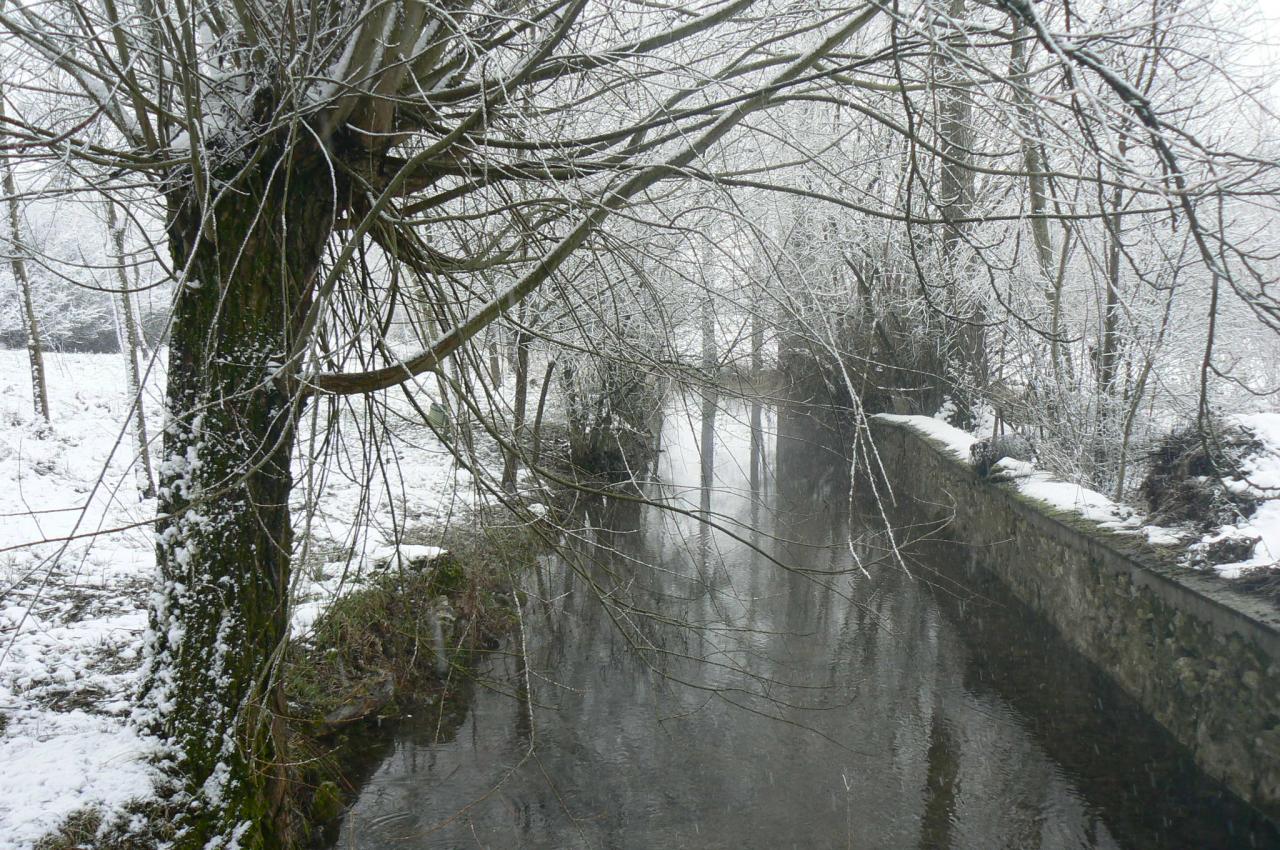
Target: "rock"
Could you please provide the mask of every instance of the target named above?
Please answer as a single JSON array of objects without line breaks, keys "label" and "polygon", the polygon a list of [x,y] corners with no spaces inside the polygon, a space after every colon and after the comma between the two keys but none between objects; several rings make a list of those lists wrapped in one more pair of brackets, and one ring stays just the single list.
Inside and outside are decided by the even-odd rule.
[{"label": "rock", "polygon": [[1183,656],[1176,659],[1172,666],[1174,672],[1183,686],[1189,691],[1196,691],[1198,687],[1198,663],[1192,656]]},{"label": "rock", "polygon": [[975,441],[970,450],[970,456],[978,475],[984,478],[990,477],[993,470],[999,462],[1006,458],[1027,463],[1033,463],[1035,459],[1033,447],[1026,438],[1016,434],[1004,434]]},{"label": "rock", "polygon": [[390,703],[395,695],[395,681],[392,673],[384,671],[373,678],[362,682],[356,692],[335,709],[326,714],[322,721],[325,728],[334,729],[372,715]]},{"label": "rock", "polygon": [[1218,530],[1206,536],[1199,542],[1189,548],[1191,566],[1210,567],[1219,565],[1236,563],[1250,559],[1260,539],[1258,535],[1230,526],[1221,526]]}]

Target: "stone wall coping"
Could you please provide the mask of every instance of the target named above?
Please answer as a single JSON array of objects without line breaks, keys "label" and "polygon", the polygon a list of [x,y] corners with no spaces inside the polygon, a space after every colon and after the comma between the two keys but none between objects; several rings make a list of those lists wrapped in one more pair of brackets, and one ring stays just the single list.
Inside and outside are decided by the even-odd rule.
[{"label": "stone wall coping", "polygon": [[968,461],[957,457],[953,449],[921,429],[899,418],[871,417],[872,426],[891,429],[910,435],[962,475],[970,477],[975,485],[988,487],[1005,501],[1011,510],[1027,519],[1032,524],[1053,531],[1056,538],[1082,550],[1112,572],[1128,575],[1135,584],[1147,588],[1175,607],[1212,624],[1216,629],[1234,633],[1254,642],[1273,659],[1280,661],[1280,610],[1268,600],[1230,588],[1224,580],[1178,564],[1171,553],[1162,551],[1136,536],[1108,529],[1075,513],[1059,509],[1016,490],[1013,484],[981,481]]}]

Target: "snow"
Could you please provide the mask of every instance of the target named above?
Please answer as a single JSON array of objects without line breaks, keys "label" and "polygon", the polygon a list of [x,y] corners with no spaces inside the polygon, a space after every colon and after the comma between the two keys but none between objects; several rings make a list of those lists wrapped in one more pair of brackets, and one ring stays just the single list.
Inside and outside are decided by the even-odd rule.
[{"label": "snow", "polygon": [[1029,478],[1036,474],[1033,462],[1006,457],[999,460],[992,466],[990,477],[997,480],[1005,481]]},{"label": "snow", "polygon": [[[408,566],[409,562],[435,559],[445,552],[440,546],[392,541],[403,538],[396,523],[411,528],[440,529],[470,514],[478,496],[472,474],[458,466],[453,456],[424,426],[400,431],[403,443],[387,461],[397,479],[389,489],[376,482],[370,487],[361,486],[366,474],[329,475],[323,483],[309,490],[301,472],[294,477],[301,484],[295,494],[295,516],[303,513],[303,504],[312,503],[312,517],[306,526],[322,551],[333,551],[340,555],[312,568],[300,563],[295,571],[291,633],[305,640],[319,615],[338,598],[361,587],[370,578],[387,569]],[[386,490],[404,491],[404,497],[390,500]],[[408,409],[398,412],[407,419],[414,414]],[[301,518],[294,523],[299,532],[305,527]],[[310,450],[305,441],[301,449],[304,455]],[[421,405],[429,408],[429,399]]]},{"label": "snow", "polygon": [[1263,499],[1252,516],[1231,527],[1235,535],[1255,537],[1259,539],[1251,557],[1243,561],[1215,566],[1216,570],[1225,577],[1233,578],[1252,568],[1275,566],[1280,562],[1280,413],[1255,413],[1232,416],[1234,421],[1250,429],[1264,445],[1261,451],[1247,458],[1244,463],[1244,476],[1240,480],[1226,482],[1235,491],[1254,495]]},{"label": "snow", "polygon": [[[128,405],[124,364],[120,355],[46,354],[53,427],[34,422],[26,351],[0,350],[0,716],[0,850],[27,848],[77,810],[100,805],[108,816],[127,801],[149,797],[155,776],[151,763],[160,743],[142,734],[130,721],[139,680],[148,603],[156,589],[154,500],[139,501],[133,436],[122,428]],[[296,469],[295,529],[311,550],[296,571],[294,633],[305,633],[328,604],[387,566],[396,549],[407,560],[438,558],[443,550],[409,534],[410,544],[390,545],[416,529],[435,529],[469,514],[477,498],[473,479],[405,405],[388,418],[396,424],[382,446],[393,480],[385,487],[357,463],[337,463],[327,476],[309,476],[300,462]],[[145,399],[149,430],[158,443],[162,420],[159,389],[165,380],[161,363],[149,378]],[[300,456],[317,445],[302,435]]]},{"label": "snow", "polygon": [[382,544],[374,547],[363,556],[349,561],[337,561],[326,564],[317,575],[303,580],[296,593],[291,615],[291,633],[296,639],[306,640],[319,617],[329,605],[342,596],[362,586],[367,579],[390,568],[406,568],[410,563],[431,561],[445,554],[447,550],[437,546],[408,544]]},{"label": "snow", "polygon": [[1241,532],[1259,537],[1252,557],[1246,561],[1218,566],[1219,572],[1232,577],[1237,576],[1246,569],[1267,566],[1273,566],[1280,562],[1280,499],[1272,499],[1261,504],[1249,520],[1237,527]]},{"label": "snow", "polygon": [[1247,459],[1244,465],[1248,481],[1248,485],[1259,491],[1277,491],[1269,495],[1280,499],[1280,413],[1257,413],[1238,415],[1232,418],[1255,433],[1264,444],[1264,451]]},{"label": "snow", "polygon": [[446,553],[443,548],[435,546],[404,544],[398,546],[391,544],[385,544],[371,551],[370,558],[374,564],[394,564],[397,555],[401,565],[406,565],[411,562],[420,561],[431,561]]},{"label": "snow", "polygon": [[[129,725],[130,695],[136,690],[141,636],[146,624],[145,599],[154,574],[153,536],[147,523],[156,507],[137,498],[131,434],[120,434],[126,408],[124,362],[116,355],[46,355],[53,423],[49,429],[32,420],[26,351],[0,351],[0,538],[0,712],[7,720],[0,744],[0,850],[27,847],[77,809],[96,803],[111,808],[149,793],[152,775],[149,759],[157,745]],[[146,399],[152,428],[161,421],[154,393]],[[123,530],[58,543],[58,539],[108,529]]]},{"label": "snow", "polygon": [[153,743],[116,718],[90,714],[83,711],[49,712],[27,710],[9,714],[9,723],[0,742],[0,827],[0,848],[7,850],[28,847],[73,812],[88,805],[100,805],[109,810],[148,794],[154,777],[146,759],[153,752]]},{"label": "snow", "polygon": [[[1055,480],[1047,473],[1037,470],[1028,462],[1003,458],[992,470],[998,480],[1012,481],[1020,492],[1053,508],[1072,512],[1112,530],[1133,531],[1140,523],[1133,510],[1112,500],[1097,492],[1073,483]],[[941,443],[955,456],[966,461],[970,459],[970,448],[977,441],[976,437],[937,418],[911,415],[877,414],[876,419],[905,425]]]},{"label": "snow", "polygon": [[[1233,526],[1225,526],[1194,542],[1192,534],[1184,530],[1143,524],[1142,516],[1134,509],[1078,484],[1057,480],[1026,462],[1004,459],[993,467],[993,478],[1013,482],[1018,491],[1055,509],[1072,512],[1109,530],[1143,535],[1150,544],[1158,546],[1181,546],[1191,543],[1192,547],[1220,540],[1225,535],[1258,539],[1252,555],[1248,560],[1212,567],[1224,578],[1234,578],[1251,568],[1275,566],[1280,558],[1280,413],[1253,413],[1233,416],[1231,420],[1251,429],[1263,443],[1263,450],[1245,460],[1243,478],[1226,484],[1237,492],[1250,493],[1263,498],[1253,516]],[[975,437],[936,418],[917,416],[878,414],[877,419],[906,425],[946,446],[955,456],[967,460]]]},{"label": "snow", "polygon": [[1118,503],[1102,494],[1074,483],[1055,480],[1048,473],[1035,472],[1024,479],[1018,481],[1016,486],[1021,493],[1056,509],[1073,512],[1085,519],[1098,523],[1103,527],[1115,530],[1132,530],[1140,526],[1141,522],[1132,508]]},{"label": "snow", "polygon": [[1185,532],[1160,526],[1149,525],[1143,526],[1139,530],[1146,538],[1150,544],[1157,546],[1174,546],[1185,542],[1187,536]]},{"label": "snow", "polygon": [[925,416],[889,414],[881,413],[872,417],[882,421],[903,424],[941,443],[956,456],[964,460],[968,460],[971,446],[978,438],[939,419]]}]

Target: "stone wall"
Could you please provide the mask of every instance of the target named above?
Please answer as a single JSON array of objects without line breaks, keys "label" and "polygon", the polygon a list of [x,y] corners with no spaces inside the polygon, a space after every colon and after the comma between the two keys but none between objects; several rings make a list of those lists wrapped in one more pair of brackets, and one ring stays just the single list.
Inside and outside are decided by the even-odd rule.
[{"label": "stone wall", "polygon": [[872,434],[894,497],[888,511],[895,522],[936,523],[941,535],[960,544],[969,564],[993,572],[1016,596],[1046,618],[1073,645],[1108,674],[1193,753],[1199,765],[1274,820],[1280,822],[1280,612],[1268,602],[1232,591],[1219,580],[1179,567],[1140,538],[1108,532],[1075,515],[1058,512],[1017,492],[1011,485],[983,481],[950,450],[903,423],[873,419]]}]

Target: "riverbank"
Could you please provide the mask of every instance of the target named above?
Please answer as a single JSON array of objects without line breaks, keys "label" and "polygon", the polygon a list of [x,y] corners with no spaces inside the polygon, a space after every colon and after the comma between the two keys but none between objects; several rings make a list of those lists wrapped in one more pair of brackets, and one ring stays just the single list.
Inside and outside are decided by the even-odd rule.
[{"label": "riverbank", "polygon": [[[451,716],[464,712],[473,672],[516,626],[518,615],[515,591],[521,573],[530,568],[539,547],[537,535],[488,511],[473,527],[442,530],[417,529],[408,537],[430,536],[442,545],[404,544],[360,583],[321,612],[290,645],[283,671],[288,709],[286,717],[294,772],[291,807],[297,846],[324,846],[331,843],[334,828],[361,784],[368,762],[367,745],[382,724],[425,710]],[[138,835],[130,831],[127,815],[161,803],[135,796],[113,810],[91,804],[75,810],[35,843],[35,850],[75,850],[85,848],[142,849],[165,834]]]},{"label": "riverbank", "polygon": [[474,529],[454,529],[432,536],[440,545],[400,547],[403,560],[390,559],[384,572],[323,610],[312,626],[306,639],[293,643],[285,674],[296,762],[304,765],[297,780],[295,804],[310,844],[324,844],[359,788],[368,759],[367,743],[384,722],[413,717],[414,712],[432,712],[441,717],[464,711],[474,672],[518,626],[517,588],[522,574],[531,569],[542,543],[534,531],[491,514]]},{"label": "riverbank", "polygon": [[[23,351],[0,351],[0,570],[0,765],[0,850],[25,850],[69,820],[109,822],[127,807],[148,806],[159,746],[129,721],[138,684],[149,595],[155,576],[152,500],[139,499],[139,465],[125,421],[129,406],[123,361],[114,355],[48,354],[52,423],[33,422]],[[408,544],[442,548],[478,531],[485,513],[482,488],[433,432],[402,409],[376,452],[350,451],[303,426],[293,507],[299,547],[293,590],[295,639],[305,642],[328,608],[407,565],[386,556]],[[162,415],[163,359],[151,371],[142,395],[156,450]],[[325,477],[310,476],[302,460],[325,451],[342,453]],[[482,456],[486,475],[500,473],[497,454]]]},{"label": "riverbank", "polygon": [[1236,591],[1223,582],[1177,563],[1176,552],[1158,544],[1162,538],[1078,487],[1038,478],[1023,483],[999,484],[979,479],[965,457],[967,435],[924,417],[881,417],[872,419],[872,434],[884,475],[881,499],[896,526],[932,530],[937,536],[961,544],[962,564],[994,573],[1025,604],[1049,621],[1069,643],[1103,670],[1194,755],[1199,766],[1274,820],[1280,820],[1280,691],[1274,672],[1280,664],[1280,614],[1268,600]]}]

